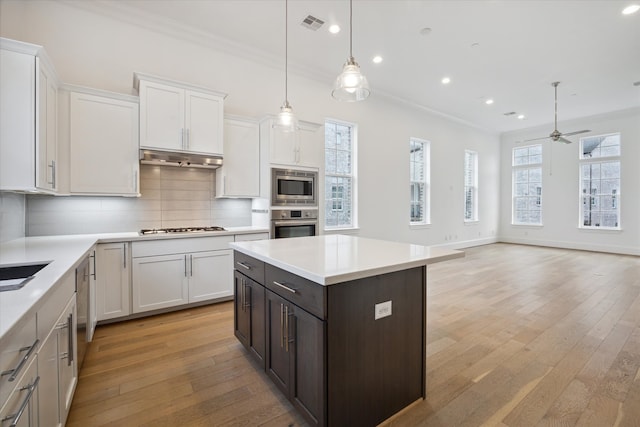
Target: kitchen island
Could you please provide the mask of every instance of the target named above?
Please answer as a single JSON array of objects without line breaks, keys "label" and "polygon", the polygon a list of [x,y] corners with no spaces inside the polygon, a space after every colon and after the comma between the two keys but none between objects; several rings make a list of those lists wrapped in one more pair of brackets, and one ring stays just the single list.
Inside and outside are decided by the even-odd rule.
[{"label": "kitchen island", "polygon": [[232,243],[234,251],[235,335],[275,383],[312,426],[375,426],[417,400],[425,397],[426,361],[426,265],[464,256],[464,252],[342,235],[320,236]]}]

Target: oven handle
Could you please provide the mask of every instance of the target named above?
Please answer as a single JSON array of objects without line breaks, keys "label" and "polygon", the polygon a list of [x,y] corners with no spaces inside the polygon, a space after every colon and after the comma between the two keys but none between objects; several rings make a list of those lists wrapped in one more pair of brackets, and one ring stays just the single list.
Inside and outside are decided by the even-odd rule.
[{"label": "oven handle", "polygon": [[275,226],[279,226],[298,225],[302,226],[307,225],[314,225],[319,224],[317,220],[306,221],[298,220],[284,220],[282,221],[275,221],[273,222]]}]

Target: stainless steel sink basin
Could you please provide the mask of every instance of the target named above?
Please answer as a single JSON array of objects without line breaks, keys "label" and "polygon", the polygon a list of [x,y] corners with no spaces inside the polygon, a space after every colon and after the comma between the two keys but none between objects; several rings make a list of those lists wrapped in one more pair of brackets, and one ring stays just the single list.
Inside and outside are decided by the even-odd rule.
[{"label": "stainless steel sink basin", "polygon": [[48,265],[49,263],[33,263],[31,264],[0,266],[0,292],[19,289],[23,287],[27,282],[33,278],[36,273]]}]

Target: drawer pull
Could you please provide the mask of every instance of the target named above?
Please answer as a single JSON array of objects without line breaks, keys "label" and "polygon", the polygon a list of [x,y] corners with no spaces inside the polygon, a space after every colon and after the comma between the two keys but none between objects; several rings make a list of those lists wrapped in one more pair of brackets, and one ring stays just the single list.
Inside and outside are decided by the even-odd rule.
[{"label": "drawer pull", "polygon": [[21,391],[28,390],[28,393],[18,410],[15,414],[6,417],[1,419],[0,422],[4,422],[10,420],[12,420],[10,427],[15,427],[19,424],[20,419],[28,405],[34,392],[38,385],[40,378],[41,377],[37,376],[33,383],[27,386],[20,388]]},{"label": "drawer pull", "polygon": [[251,270],[251,266],[248,265],[242,262],[238,261],[237,260],[237,264],[244,268],[248,270]]},{"label": "drawer pull", "polygon": [[40,339],[36,339],[32,346],[28,347],[24,347],[20,349],[20,352],[27,350],[29,351],[23,357],[16,368],[2,372],[0,376],[10,375],[7,381],[11,382],[15,380],[26,363],[37,347]]},{"label": "drawer pull", "polygon": [[283,284],[276,281],[273,281],[273,285],[274,284],[292,293],[297,293],[297,290],[289,287]]}]

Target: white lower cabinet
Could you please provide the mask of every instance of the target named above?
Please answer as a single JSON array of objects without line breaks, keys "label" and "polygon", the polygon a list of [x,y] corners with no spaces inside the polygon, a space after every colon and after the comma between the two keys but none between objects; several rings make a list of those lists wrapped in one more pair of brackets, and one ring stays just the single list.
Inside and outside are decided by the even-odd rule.
[{"label": "white lower cabinet", "polygon": [[132,242],[132,312],[137,313],[176,306],[184,304],[233,296],[233,267],[232,252],[227,245],[233,241],[233,236],[221,236],[219,237],[209,237]]},{"label": "white lower cabinet", "polygon": [[76,300],[75,292],[43,342],[38,353],[38,372],[40,376],[39,391],[40,398],[39,403],[39,413],[40,425],[49,426],[64,426],[72,401],[77,381],[76,342],[77,344],[76,329],[77,321]]},{"label": "white lower cabinet", "polygon": [[98,244],[96,252],[95,265],[94,271],[97,295],[96,299],[97,321],[112,319],[127,316],[131,314],[131,310],[130,295],[131,291],[130,268],[131,263],[130,258],[130,242],[120,242],[116,243],[110,243]]}]

